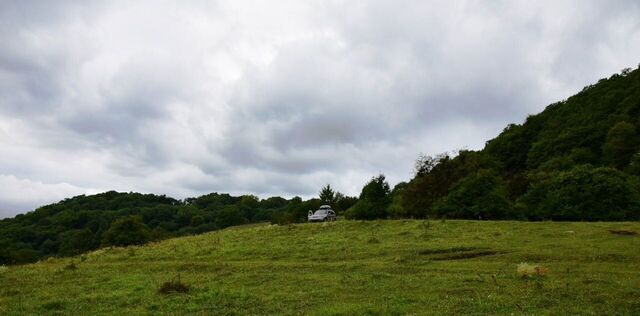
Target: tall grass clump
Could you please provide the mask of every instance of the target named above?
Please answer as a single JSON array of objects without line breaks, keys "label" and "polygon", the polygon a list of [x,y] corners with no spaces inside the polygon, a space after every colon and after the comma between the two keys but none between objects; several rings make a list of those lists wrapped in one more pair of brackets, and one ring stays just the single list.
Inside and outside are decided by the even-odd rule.
[{"label": "tall grass clump", "polygon": [[548,272],[548,268],[538,265],[534,265],[526,263],[520,263],[517,267],[517,275],[522,278],[541,277],[542,277],[546,276]]},{"label": "tall grass clump", "polygon": [[177,277],[177,278],[173,280],[169,281],[163,283],[157,291],[161,294],[184,293],[190,292],[189,291],[190,287],[186,284],[182,282],[181,281],[179,273]]}]

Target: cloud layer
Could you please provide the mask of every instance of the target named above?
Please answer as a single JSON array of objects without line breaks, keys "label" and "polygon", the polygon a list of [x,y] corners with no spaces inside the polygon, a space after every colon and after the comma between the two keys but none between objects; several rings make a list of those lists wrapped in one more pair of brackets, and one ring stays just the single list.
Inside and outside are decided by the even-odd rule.
[{"label": "cloud layer", "polygon": [[325,182],[348,194],[355,194],[370,177],[383,171],[393,183],[410,178],[413,161],[420,153],[433,153],[462,148],[479,149],[508,123],[522,121],[527,114],[539,112],[548,104],[568,97],[586,85],[640,61],[640,5],[635,1],[456,1],[260,1],[195,1],[191,2],[143,1],[66,2],[62,1],[2,1],[0,11],[0,217],[10,216],[76,194],[110,190],[152,192],[181,198],[211,191],[312,197]]}]

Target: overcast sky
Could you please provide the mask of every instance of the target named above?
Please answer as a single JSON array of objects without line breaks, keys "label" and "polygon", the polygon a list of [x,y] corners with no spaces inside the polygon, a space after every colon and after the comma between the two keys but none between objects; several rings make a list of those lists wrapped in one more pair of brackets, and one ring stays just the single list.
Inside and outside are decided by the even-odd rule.
[{"label": "overcast sky", "polygon": [[391,1],[355,0],[333,1],[46,1],[0,0],[0,219],[75,195],[110,190],[148,192],[182,198],[211,192],[312,197],[326,183],[347,194],[357,195],[365,182],[380,171],[393,183],[410,179],[414,160],[420,153],[431,154],[462,148],[479,149],[505,127],[579,91],[584,86],[640,62],[640,5],[638,1]]}]

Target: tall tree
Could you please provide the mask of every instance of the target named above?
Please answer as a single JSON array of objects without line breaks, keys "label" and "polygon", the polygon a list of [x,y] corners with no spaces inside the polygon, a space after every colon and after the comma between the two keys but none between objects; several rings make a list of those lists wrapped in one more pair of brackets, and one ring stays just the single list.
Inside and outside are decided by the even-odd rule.
[{"label": "tall tree", "polygon": [[387,210],[391,201],[390,194],[391,192],[390,187],[384,175],[380,173],[377,177],[373,177],[362,189],[358,202],[348,210],[346,215],[348,218],[361,219],[370,219],[385,218],[389,215]]},{"label": "tall tree", "polygon": [[336,200],[336,192],[331,188],[330,184],[325,185],[327,186],[322,187],[321,191],[319,193],[319,197],[320,199],[323,203],[331,205],[335,204]]}]

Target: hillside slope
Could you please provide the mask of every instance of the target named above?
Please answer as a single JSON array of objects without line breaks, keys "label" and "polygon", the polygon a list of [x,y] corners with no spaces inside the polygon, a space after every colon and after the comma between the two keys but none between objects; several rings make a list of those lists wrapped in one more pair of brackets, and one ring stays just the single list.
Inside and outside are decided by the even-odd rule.
[{"label": "hillside slope", "polygon": [[[357,314],[584,314],[640,314],[640,235],[624,235],[624,231],[640,232],[640,223],[618,223],[431,221],[400,220],[396,221],[342,221],[320,224],[241,226],[204,234],[167,240],[138,247],[101,249],[78,257],[51,259],[34,264],[0,268],[0,315],[13,315],[55,313],[74,314],[147,314],[286,314],[352,315]],[[522,278],[515,274],[517,265],[523,262],[540,265],[548,269],[544,277]],[[187,293],[160,293],[163,282],[178,280],[190,288]]]},{"label": "hillside slope", "polygon": [[416,163],[416,175],[400,193],[390,215],[398,217],[440,217],[478,219],[509,219],[591,221],[639,220],[640,213],[640,69],[625,69],[620,73],[599,81],[565,100],[550,105],[541,113],[529,116],[523,124],[509,124],[501,134],[486,143],[485,148],[479,151],[462,151],[456,156],[444,155],[433,157],[421,157]]},{"label": "hillside slope", "polygon": [[[587,86],[580,92],[566,100],[549,105],[542,113],[529,116],[522,125],[511,124],[496,138],[488,141],[484,151],[502,162],[504,170],[511,173],[527,170],[533,170],[555,159],[580,159],[593,165],[604,166],[613,165],[603,151],[608,132],[616,123],[627,122],[640,131],[640,69],[625,70],[620,74],[615,74],[606,79],[602,79],[595,84]],[[640,150],[640,143],[632,142],[633,152]]]}]

